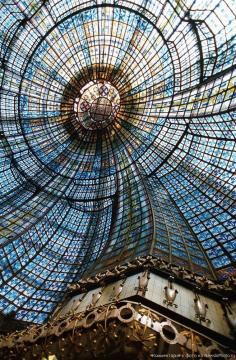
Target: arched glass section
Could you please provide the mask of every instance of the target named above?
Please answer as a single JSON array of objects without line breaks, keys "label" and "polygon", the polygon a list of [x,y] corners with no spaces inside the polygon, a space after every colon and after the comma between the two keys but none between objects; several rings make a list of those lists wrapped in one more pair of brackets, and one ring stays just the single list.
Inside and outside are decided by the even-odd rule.
[{"label": "arched glass section", "polygon": [[65,292],[67,286],[87,272],[93,273],[140,255],[154,254],[170,262],[215,279],[222,279],[235,273],[236,242],[235,237],[235,105],[235,53],[236,5],[233,0],[175,0],[123,0],[117,1],[33,0],[7,1],[0,0],[0,71],[1,75],[0,130],[0,243],[1,265],[0,281],[1,289],[0,308],[6,314],[14,312],[17,319],[39,323],[45,321]]}]

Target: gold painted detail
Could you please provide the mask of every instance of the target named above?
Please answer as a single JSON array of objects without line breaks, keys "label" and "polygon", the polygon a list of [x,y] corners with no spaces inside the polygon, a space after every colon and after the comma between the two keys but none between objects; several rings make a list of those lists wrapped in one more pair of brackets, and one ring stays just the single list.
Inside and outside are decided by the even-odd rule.
[{"label": "gold painted detail", "polygon": [[100,307],[96,309],[56,320],[40,326],[32,326],[25,330],[0,338],[0,356],[2,360],[12,360],[47,359],[62,360],[102,358],[106,355],[118,360],[121,354],[125,356],[135,356],[139,360],[149,359],[154,354],[178,354],[184,357],[194,355],[201,359],[207,355],[231,353],[227,349],[223,348],[213,341],[202,336],[189,329],[138,303],[125,301]]},{"label": "gold painted detail", "polygon": [[154,256],[148,255],[149,256],[138,257],[132,261],[127,263],[118,265],[113,268],[97,274],[94,276],[84,278],[75,283],[69,285],[68,289],[71,293],[75,292],[78,293],[82,293],[89,290],[94,287],[99,287],[101,284],[108,283],[113,280],[120,279],[128,275],[130,271],[139,270],[149,270],[156,269],[160,271],[167,272],[173,277],[180,279],[187,282],[204,289],[222,294],[227,295],[236,291],[236,277],[233,276],[228,278],[227,280],[221,283],[210,279],[206,277],[192,272],[188,270],[183,267],[177,266],[169,263],[160,258]]}]

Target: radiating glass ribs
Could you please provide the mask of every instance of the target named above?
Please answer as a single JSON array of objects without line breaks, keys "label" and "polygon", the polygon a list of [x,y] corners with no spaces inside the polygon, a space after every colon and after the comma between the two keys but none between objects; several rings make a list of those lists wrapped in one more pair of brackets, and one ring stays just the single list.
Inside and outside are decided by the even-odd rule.
[{"label": "radiating glass ribs", "polygon": [[52,0],[38,1],[22,0],[18,1],[0,1],[1,35],[0,70],[1,74],[0,133],[1,150],[0,185],[1,196],[0,214],[1,292],[0,307],[5,313],[16,312],[16,318],[34,322],[43,322],[53,310],[69,284],[86,272],[94,273],[116,263],[150,253],[205,275],[220,279],[234,272],[236,252],[235,229],[235,60],[235,4],[233,0],[187,1],[148,0],[118,1],[80,1]]}]

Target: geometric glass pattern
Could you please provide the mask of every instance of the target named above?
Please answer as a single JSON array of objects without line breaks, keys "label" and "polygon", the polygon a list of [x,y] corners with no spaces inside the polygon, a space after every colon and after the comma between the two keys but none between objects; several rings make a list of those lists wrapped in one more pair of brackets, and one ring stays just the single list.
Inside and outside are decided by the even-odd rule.
[{"label": "geometric glass pattern", "polygon": [[0,122],[0,284],[1,288],[0,309],[5,313],[16,312],[16,318],[37,323],[44,322],[56,306],[70,283],[87,273],[93,273],[140,255],[155,254],[168,261],[215,279],[222,279],[235,272],[236,252],[235,230],[236,226],[235,176],[236,150],[235,134],[236,100],[236,67],[235,61],[236,39],[236,3],[232,0],[174,0],[125,0],[115,1],[22,0],[16,1],[0,1],[0,77],[1,81]]}]

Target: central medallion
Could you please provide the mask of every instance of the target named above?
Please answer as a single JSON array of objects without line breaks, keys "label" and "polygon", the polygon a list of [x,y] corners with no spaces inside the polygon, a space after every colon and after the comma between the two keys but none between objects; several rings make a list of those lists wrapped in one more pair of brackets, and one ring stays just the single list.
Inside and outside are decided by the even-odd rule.
[{"label": "central medallion", "polygon": [[105,128],[112,124],[116,117],[118,113],[120,106],[120,97],[118,92],[116,88],[108,82],[103,81],[99,82],[91,81],[81,89],[80,96],[75,99],[74,106],[74,110],[77,118],[80,123],[85,129],[92,130],[100,130]]}]

